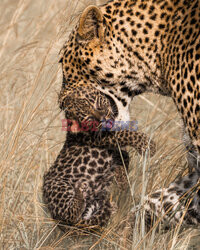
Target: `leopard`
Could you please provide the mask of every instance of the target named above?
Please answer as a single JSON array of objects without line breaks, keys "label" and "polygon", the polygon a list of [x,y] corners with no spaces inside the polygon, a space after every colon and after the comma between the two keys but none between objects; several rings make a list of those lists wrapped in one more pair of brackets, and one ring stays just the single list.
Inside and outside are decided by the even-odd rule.
[{"label": "leopard", "polygon": [[[93,88],[105,94],[112,102],[115,107],[115,119],[126,121],[130,119],[129,110],[131,102],[135,96],[148,92],[161,95],[171,97],[180,115],[183,125],[183,140],[187,154],[189,174],[178,182],[174,182],[162,192],[158,190],[153,196],[147,195],[145,209],[148,214],[152,213],[156,216],[163,214],[170,219],[172,213],[167,213],[166,207],[170,207],[173,212],[173,218],[176,223],[184,220],[189,224],[200,223],[193,218],[199,213],[199,192],[194,193],[193,201],[187,206],[181,203],[182,197],[194,186],[198,185],[200,170],[200,62],[200,0],[186,0],[111,0],[100,6],[91,5],[84,9],[77,24],[71,32],[60,53],[60,60],[63,72],[63,82],[60,94],[60,100],[61,106],[65,96],[81,89]],[[181,218],[179,209],[186,209]],[[147,216],[147,223],[152,220]]]},{"label": "leopard", "polygon": [[[155,142],[148,137],[145,133],[137,131],[131,131],[127,129],[113,130],[103,128],[97,123],[94,130],[94,126],[90,127],[91,123],[91,116],[95,115],[96,122],[102,117],[114,117],[113,108],[107,97],[97,91],[90,89],[91,97],[88,90],[78,96],[66,96],[64,102],[66,106],[65,113],[68,122],[66,138],[65,142],[57,158],[54,163],[44,175],[43,186],[43,197],[53,219],[59,221],[60,228],[65,231],[71,227],[75,227],[85,230],[101,230],[106,226],[112,214],[117,211],[117,205],[111,199],[111,186],[115,179],[118,189],[123,190],[128,186],[127,175],[129,160],[129,155],[126,146],[133,147],[139,154],[146,154],[148,150],[151,157],[155,154],[156,148]],[[88,114],[76,112],[81,105],[84,111]],[[90,102],[94,106],[83,105],[82,100]],[[85,126],[80,126],[83,121],[85,122]],[[104,108],[107,103],[107,109]]]}]

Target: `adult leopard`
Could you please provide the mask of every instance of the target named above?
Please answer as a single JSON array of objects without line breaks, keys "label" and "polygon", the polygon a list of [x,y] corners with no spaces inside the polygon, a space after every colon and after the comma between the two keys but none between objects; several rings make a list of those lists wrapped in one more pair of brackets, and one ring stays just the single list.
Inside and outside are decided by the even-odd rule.
[{"label": "adult leopard", "polygon": [[[147,197],[146,211],[152,211],[157,215],[163,211],[168,219],[167,212],[170,206],[173,211],[175,222],[179,221],[181,217],[172,206],[180,203],[181,198],[188,192],[193,185],[198,184],[200,173],[200,1],[178,0],[112,0],[100,7],[90,6],[83,11],[78,24],[72,32],[70,37],[62,49],[60,61],[63,67],[63,84],[60,97],[61,107],[65,97],[80,89],[94,88],[106,94],[116,107],[116,116],[118,120],[129,120],[128,107],[133,97],[145,92],[151,92],[172,97],[182,118],[185,130],[184,141],[188,154],[189,167],[195,172],[191,175],[184,178],[166,191],[168,197],[162,198],[162,192],[156,192],[153,198]],[[195,223],[200,223],[199,208],[199,192],[194,194],[193,200],[186,207],[185,203],[179,205],[189,208],[185,217],[196,218]],[[175,193],[170,202],[164,202]],[[193,219],[186,221],[190,224]],[[187,178],[187,184],[183,184]]]}]

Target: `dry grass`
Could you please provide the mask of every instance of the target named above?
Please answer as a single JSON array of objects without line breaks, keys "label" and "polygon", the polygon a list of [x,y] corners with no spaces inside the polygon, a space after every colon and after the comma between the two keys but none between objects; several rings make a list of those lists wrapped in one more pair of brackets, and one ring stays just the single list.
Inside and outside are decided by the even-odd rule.
[{"label": "dry grass", "polygon": [[[180,232],[176,230],[163,233],[152,233],[145,235],[142,222],[140,228],[137,224],[133,236],[133,242],[125,241],[125,237],[120,239],[118,232],[114,230],[120,219],[127,211],[127,201],[132,199],[138,203],[143,199],[144,194],[168,184],[175,178],[178,173],[183,173],[186,168],[186,161],[181,141],[180,126],[180,121],[174,105],[171,100],[163,97],[152,95],[137,97],[133,102],[132,114],[139,122],[139,127],[155,138],[159,149],[156,154],[151,160],[142,158],[133,153],[130,176],[131,184],[131,190],[134,196],[123,194],[117,195],[113,194],[114,198],[120,202],[120,210],[103,234],[77,237],[69,233],[64,235],[51,220],[42,203],[41,196],[42,176],[54,161],[65,139],[65,133],[61,131],[61,120],[63,116],[59,110],[57,102],[57,94],[61,86],[61,70],[58,64],[58,52],[73,26],[77,16],[84,7],[92,3],[96,4],[103,1],[76,0],[72,1],[66,0],[47,1],[33,0],[1,0],[0,11],[0,92],[1,96],[0,101],[0,161],[1,165],[0,172],[0,249],[118,249],[121,243],[121,249],[131,248],[136,249],[194,249],[191,240],[197,241],[198,230],[185,229]],[[140,220],[140,213],[137,218]]]}]

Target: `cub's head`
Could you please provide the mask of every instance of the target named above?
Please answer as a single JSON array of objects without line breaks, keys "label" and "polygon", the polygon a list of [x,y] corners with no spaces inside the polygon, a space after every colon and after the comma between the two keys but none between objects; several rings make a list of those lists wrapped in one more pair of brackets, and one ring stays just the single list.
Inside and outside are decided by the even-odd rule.
[{"label": "cub's head", "polygon": [[109,97],[92,87],[87,86],[87,88],[81,86],[77,89],[72,89],[70,88],[62,90],[59,97],[60,108],[65,111],[65,115],[67,119],[76,121],[80,124],[87,122],[93,121],[97,121],[100,125],[101,122],[105,120],[113,120],[117,115],[117,110],[115,105]]}]

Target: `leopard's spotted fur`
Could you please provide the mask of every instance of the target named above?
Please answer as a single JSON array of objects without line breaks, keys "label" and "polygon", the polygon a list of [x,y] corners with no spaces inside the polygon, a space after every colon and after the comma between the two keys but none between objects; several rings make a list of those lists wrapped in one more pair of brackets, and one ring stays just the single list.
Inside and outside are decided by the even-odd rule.
[{"label": "leopard's spotted fur", "polygon": [[[63,86],[61,92],[61,97],[83,88],[92,88],[98,90],[106,94],[114,103],[116,112],[114,118],[120,120],[129,120],[128,108],[131,101],[134,96],[148,91],[171,97],[176,105],[184,123],[185,130],[184,141],[188,154],[189,166],[196,172],[194,176],[199,176],[200,170],[200,49],[200,0],[191,1],[187,0],[112,0],[100,7],[90,6],[83,11],[78,24],[72,32],[68,41],[64,46],[61,54],[61,60],[63,68]],[[153,200],[149,197],[150,202],[156,204],[145,209],[153,210],[157,215],[159,199]],[[183,192],[176,192],[177,197],[176,202],[178,202]],[[198,180],[198,178],[191,179],[188,177],[191,183]],[[109,113],[106,108],[104,113]],[[61,98],[61,103],[65,100]]]}]

